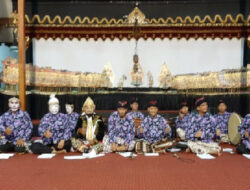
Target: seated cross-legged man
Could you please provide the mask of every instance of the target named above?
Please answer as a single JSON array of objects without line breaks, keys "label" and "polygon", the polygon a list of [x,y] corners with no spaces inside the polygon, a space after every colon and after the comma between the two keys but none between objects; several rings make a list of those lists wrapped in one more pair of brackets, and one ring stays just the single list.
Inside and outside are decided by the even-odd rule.
[{"label": "seated cross-legged man", "polygon": [[172,146],[172,142],[168,140],[171,138],[171,129],[166,120],[162,116],[158,114],[158,102],[155,100],[150,100],[147,106],[147,110],[149,114],[147,117],[145,117],[138,129],[138,136],[142,138],[144,140],[141,140],[137,141],[136,146],[136,152],[140,153],[145,152],[165,152],[168,147]]},{"label": "seated cross-legged man", "polygon": [[191,151],[190,150],[194,153],[199,154],[211,154],[220,155],[221,153],[221,148],[218,143],[215,143],[213,139],[215,135],[216,123],[216,121],[213,116],[209,113],[208,112],[208,106],[207,102],[204,97],[200,97],[202,98],[197,99],[195,103],[195,108],[196,106],[197,113],[192,113],[189,118],[189,126],[186,132],[186,138],[188,141],[187,146],[188,144],[188,148],[187,151]]},{"label": "seated cross-legged man", "polygon": [[116,152],[127,151],[131,151],[134,149],[135,141],[134,142],[135,134],[134,121],[132,117],[127,115],[128,107],[128,102],[123,100],[119,100],[117,104],[117,111],[116,111],[110,115],[108,122],[108,134],[104,136],[103,142],[104,144],[104,152]]},{"label": "seated cross-legged man", "polygon": [[39,125],[38,127],[38,131],[41,138],[40,139],[36,139],[31,146],[31,151],[36,154],[49,153],[62,153],[69,152],[71,148],[71,142],[69,138],[70,133],[69,135],[70,130],[67,129],[67,118],[65,114],[59,112],[59,100],[52,94],[48,103],[49,105],[49,113],[45,114],[41,120]]},{"label": "seated cross-legged man", "polygon": [[82,109],[82,113],[79,119],[78,120],[77,126],[75,130],[75,135],[74,133],[72,140],[71,138],[72,146],[76,151],[83,152],[87,153],[93,150],[97,153],[99,153],[103,151],[103,146],[102,141],[104,134],[105,130],[105,126],[103,120],[101,116],[95,113],[95,109],[96,107],[93,100],[89,97],[88,97],[84,103]]},{"label": "seated cross-legged man", "polygon": [[27,151],[28,147],[28,143],[27,143],[31,136],[32,130],[33,128],[30,117],[28,113],[19,109],[20,105],[20,102],[18,98],[13,97],[9,99],[9,110],[3,114],[0,118],[0,152],[12,152],[23,153]]}]

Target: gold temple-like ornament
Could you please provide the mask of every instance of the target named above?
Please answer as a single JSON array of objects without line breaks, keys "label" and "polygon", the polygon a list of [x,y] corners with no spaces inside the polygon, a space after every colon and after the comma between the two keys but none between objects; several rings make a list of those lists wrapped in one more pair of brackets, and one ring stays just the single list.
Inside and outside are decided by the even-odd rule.
[{"label": "gold temple-like ornament", "polygon": [[137,7],[128,15],[127,19],[128,23],[132,24],[136,23],[140,24],[144,24],[146,21],[145,22],[146,17],[144,13]]},{"label": "gold temple-like ornament", "polygon": [[[31,18],[27,15],[25,16],[26,36],[31,39],[34,38],[38,39],[42,38],[46,39],[50,38],[54,39],[58,38],[63,39],[67,38],[71,40],[74,38],[81,39],[83,38],[88,39],[92,38],[96,40],[100,39],[104,40],[108,38],[112,40],[117,39],[121,40],[125,38],[129,40],[133,38],[153,39],[158,38],[170,38],[168,39],[177,38],[177,39],[184,38],[188,39],[192,38],[196,39],[201,38],[205,39],[210,38],[214,39],[217,38],[246,38],[250,37],[250,14],[244,17],[241,13],[233,17],[232,15],[228,14],[224,17],[220,15],[216,15],[212,17],[208,15],[202,18],[198,16],[193,17],[187,16],[183,18],[179,16],[175,18],[168,17],[166,18],[154,18],[148,19],[144,13],[137,7],[125,18],[115,19],[99,18],[95,17],[91,18],[87,17],[82,18],[78,16],[74,18],[67,16],[63,18],[57,15],[53,19],[48,15],[41,18],[39,15],[35,15]],[[136,36],[133,30],[136,21],[139,32]],[[16,21],[13,15],[13,22]],[[17,24],[13,23],[10,27]]]}]

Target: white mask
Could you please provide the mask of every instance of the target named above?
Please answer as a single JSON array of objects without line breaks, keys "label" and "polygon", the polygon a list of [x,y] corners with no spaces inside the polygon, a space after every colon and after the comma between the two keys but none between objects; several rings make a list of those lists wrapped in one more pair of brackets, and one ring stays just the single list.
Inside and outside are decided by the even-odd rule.
[{"label": "white mask", "polygon": [[9,103],[9,107],[12,112],[15,112],[20,108],[20,104],[18,100],[11,100]]},{"label": "white mask", "polygon": [[71,114],[73,111],[73,109],[71,105],[66,105],[65,108],[66,108],[66,112],[69,114]]},{"label": "white mask", "polygon": [[49,109],[50,113],[55,114],[57,114],[59,111],[59,105],[57,104],[51,104],[50,106],[49,104]]}]

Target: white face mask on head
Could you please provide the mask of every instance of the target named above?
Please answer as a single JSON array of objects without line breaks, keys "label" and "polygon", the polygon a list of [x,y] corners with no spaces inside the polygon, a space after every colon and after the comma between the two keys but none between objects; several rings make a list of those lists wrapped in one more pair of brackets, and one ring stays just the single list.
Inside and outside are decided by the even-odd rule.
[{"label": "white face mask on head", "polygon": [[65,106],[67,114],[71,114],[73,111],[73,109],[71,105],[67,105]]},{"label": "white face mask on head", "polygon": [[57,114],[59,111],[59,105],[57,104],[51,104],[50,106],[49,104],[49,109],[50,113],[55,114]]},{"label": "white face mask on head", "polygon": [[13,100],[9,102],[9,107],[12,112],[14,112],[18,110],[20,106],[20,105],[19,101],[15,100]]}]

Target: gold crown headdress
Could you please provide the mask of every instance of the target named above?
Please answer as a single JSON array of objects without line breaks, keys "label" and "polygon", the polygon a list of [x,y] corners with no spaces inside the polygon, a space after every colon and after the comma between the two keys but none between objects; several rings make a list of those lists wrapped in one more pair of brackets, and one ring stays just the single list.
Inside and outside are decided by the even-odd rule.
[{"label": "gold crown headdress", "polygon": [[82,111],[84,111],[84,109],[86,106],[90,106],[94,108],[94,110],[96,106],[93,100],[89,97],[85,100],[85,101],[82,107]]}]

